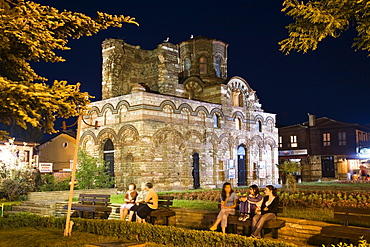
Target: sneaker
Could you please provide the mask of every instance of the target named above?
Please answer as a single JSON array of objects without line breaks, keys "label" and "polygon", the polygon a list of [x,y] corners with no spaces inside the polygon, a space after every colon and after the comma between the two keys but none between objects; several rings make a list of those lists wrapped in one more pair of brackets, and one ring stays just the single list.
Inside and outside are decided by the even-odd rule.
[{"label": "sneaker", "polygon": [[244,219],[245,215],[244,214],[240,214],[239,218],[237,219],[240,221],[242,221]]},{"label": "sneaker", "polygon": [[245,221],[249,219],[250,217],[250,215],[249,214],[245,214],[245,215],[242,220],[243,221]]}]

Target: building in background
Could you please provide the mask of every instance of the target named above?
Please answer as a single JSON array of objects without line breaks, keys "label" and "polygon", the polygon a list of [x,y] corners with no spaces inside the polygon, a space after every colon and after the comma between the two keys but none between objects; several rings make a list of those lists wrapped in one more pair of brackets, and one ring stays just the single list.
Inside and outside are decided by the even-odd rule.
[{"label": "building in background", "polygon": [[53,172],[69,172],[71,169],[71,165],[73,162],[73,158],[76,140],[76,133],[68,131],[61,131],[54,135],[50,138],[42,143],[38,147],[39,160],[40,166],[40,170],[42,173]]},{"label": "building in background", "polygon": [[227,78],[227,44],[219,40],[199,36],[182,42],[177,45],[166,42],[159,44],[155,50],[144,50],[137,46],[129,45],[118,39],[106,39],[102,45],[103,64],[102,71],[102,101],[92,102],[90,111],[84,118],[85,122],[91,125],[98,123],[99,129],[82,123],[80,146],[96,156],[102,155],[109,164],[111,175],[115,177],[116,187],[123,188],[132,182],[137,183],[151,181],[159,188],[168,189],[182,189],[204,187],[218,187],[228,180],[235,186],[245,186],[253,183],[262,184],[277,184],[278,174],[276,166],[278,159],[277,141],[279,132],[275,126],[275,114],[263,112],[256,93],[244,79],[236,76]]},{"label": "building in background", "polygon": [[38,166],[38,157],[36,154],[36,147],[39,143],[31,143],[15,141],[15,139],[11,139],[8,141],[0,141],[0,165],[5,167],[5,169],[15,169],[20,165],[26,169],[31,169],[35,166]]},{"label": "building in background", "polygon": [[368,168],[370,157],[370,128],[365,127],[358,124],[351,124],[338,121],[325,117],[316,119],[314,115],[309,115],[309,121],[299,124],[279,128],[279,162],[281,163],[287,160],[295,161],[301,163],[301,175],[303,181],[316,181],[320,179],[328,180],[335,179],[346,180],[349,174],[357,177],[362,169]]}]

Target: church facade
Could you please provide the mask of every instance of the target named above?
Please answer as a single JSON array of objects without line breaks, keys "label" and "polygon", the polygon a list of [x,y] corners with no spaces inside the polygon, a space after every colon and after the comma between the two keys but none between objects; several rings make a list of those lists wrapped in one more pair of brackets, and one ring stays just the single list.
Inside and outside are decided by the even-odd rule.
[{"label": "church facade", "polygon": [[82,123],[80,146],[95,156],[102,155],[109,164],[111,174],[115,179],[116,187],[124,188],[130,183],[153,182],[158,189],[218,188],[226,181],[231,182],[233,186],[246,186],[252,184],[276,184],[278,179],[278,171],[275,165],[278,161],[278,130],[275,126],[275,114],[264,112],[256,94],[245,80],[239,77],[227,77],[227,44],[219,40],[198,36],[175,45],[168,42],[160,43],[155,50],[144,50],[137,46],[132,46],[118,39],[106,39],[102,45],[103,64],[102,69],[102,100],[92,103],[90,109],[84,119],[90,125],[97,123],[98,129]]}]

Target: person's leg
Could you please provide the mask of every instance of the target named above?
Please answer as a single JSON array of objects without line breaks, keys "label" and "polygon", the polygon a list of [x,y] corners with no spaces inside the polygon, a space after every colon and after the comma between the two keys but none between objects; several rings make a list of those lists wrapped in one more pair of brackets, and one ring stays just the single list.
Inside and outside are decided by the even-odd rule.
[{"label": "person's leg", "polygon": [[226,233],[227,221],[229,215],[231,214],[235,214],[235,209],[225,209],[221,219],[221,228],[223,233]]},{"label": "person's leg", "polygon": [[121,206],[120,211],[120,220],[124,220],[125,219],[124,216],[124,208],[125,210],[124,206]]},{"label": "person's leg", "polygon": [[251,230],[252,236],[254,231],[255,231],[257,223],[258,223],[262,215],[258,214],[257,214],[253,217],[252,222],[252,228]]},{"label": "person's leg", "polygon": [[[256,222],[252,222],[255,223],[256,223],[253,228],[255,229],[252,232],[252,236],[259,238],[261,237],[261,231],[265,222],[269,220],[277,218],[276,217],[276,215],[272,213],[266,213],[268,214],[261,215],[260,219]],[[257,216],[256,214],[255,218]],[[254,221],[254,218],[253,219]]]}]

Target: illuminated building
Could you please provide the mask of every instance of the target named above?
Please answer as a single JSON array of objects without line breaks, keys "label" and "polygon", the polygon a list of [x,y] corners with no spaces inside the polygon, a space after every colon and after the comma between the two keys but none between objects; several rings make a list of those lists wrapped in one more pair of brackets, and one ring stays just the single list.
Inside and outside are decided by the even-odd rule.
[{"label": "illuminated building", "polygon": [[351,175],[360,173],[361,166],[369,166],[368,162],[370,159],[369,145],[370,135],[370,128],[365,127],[358,124],[351,124],[338,121],[325,117],[316,119],[314,115],[309,115],[309,121],[299,124],[279,128],[279,163],[289,160],[295,161],[301,163],[301,175],[303,181],[316,181],[319,179],[328,180],[335,179],[346,180],[349,172]]},{"label": "illuminated building", "polygon": [[278,131],[275,125],[275,114],[263,112],[256,93],[244,79],[236,76],[227,78],[227,44],[219,40],[199,36],[182,42],[177,45],[166,42],[159,44],[155,50],[144,50],[137,46],[129,45],[118,39],[106,39],[102,45],[103,60],[102,75],[102,101],[93,102],[84,120],[93,126],[97,120],[100,127],[96,129],[83,123],[80,145],[95,156],[102,155],[109,164],[111,175],[115,177],[116,187],[123,188],[130,182],[138,183],[149,181],[153,182],[157,188],[176,189],[207,187],[218,187],[228,180],[235,186],[245,186],[253,183],[262,184],[276,184],[278,179],[278,172],[275,165],[278,161],[277,143]]}]

